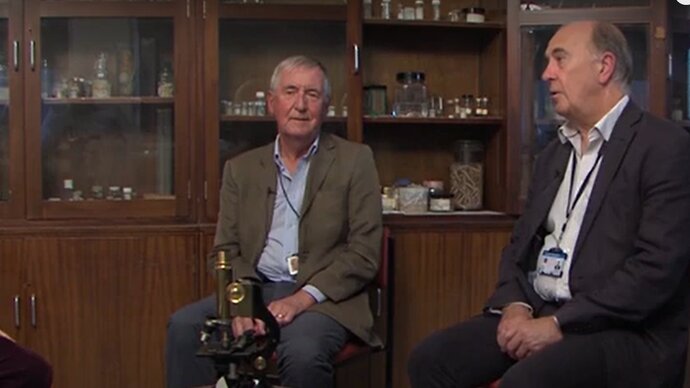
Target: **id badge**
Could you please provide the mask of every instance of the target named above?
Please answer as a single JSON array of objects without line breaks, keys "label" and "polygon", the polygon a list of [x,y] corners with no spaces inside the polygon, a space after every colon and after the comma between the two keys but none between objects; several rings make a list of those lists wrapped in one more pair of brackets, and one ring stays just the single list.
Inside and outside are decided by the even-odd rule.
[{"label": "id badge", "polygon": [[286,258],[289,273],[292,277],[298,274],[299,268],[299,257],[295,254],[293,254]]},{"label": "id badge", "polygon": [[539,257],[538,268],[538,274],[558,278],[562,277],[564,268],[568,255],[560,248],[555,247],[543,251]]}]

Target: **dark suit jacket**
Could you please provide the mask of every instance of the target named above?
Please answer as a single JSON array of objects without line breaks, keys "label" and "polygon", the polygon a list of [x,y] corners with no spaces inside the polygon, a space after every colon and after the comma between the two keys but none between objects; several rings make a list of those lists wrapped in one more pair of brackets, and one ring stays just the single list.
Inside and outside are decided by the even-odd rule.
[{"label": "dark suit jacket", "polygon": [[[310,308],[332,317],[357,336],[371,345],[377,345],[381,342],[372,332],[373,320],[365,287],[375,276],[379,266],[382,231],[382,217],[380,187],[372,153],[368,146],[347,141],[322,132],[317,151],[311,162],[301,212],[299,231],[299,272],[296,278],[297,288],[308,283],[316,287],[327,296],[327,300]],[[224,169],[220,203],[220,209],[212,257],[221,249],[229,254],[235,278],[257,275],[255,271],[270,229],[275,201],[277,170],[273,157],[274,142],[243,154],[227,162]]]},{"label": "dark suit jacket", "polygon": [[566,169],[572,146],[557,139],[546,147],[536,162],[525,211],[516,224],[510,243],[503,252],[497,288],[487,303],[487,307],[498,308],[516,300],[530,304],[538,315],[556,315],[564,333],[584,333],[616,328],[639,330],[658,346],[657,358],[649,361],[649,368],[658,367],[656,374],[662,374],[670,368],[674,374],[684,366],[687,343],[687,325],[690,312],[689,297],[690,223],[690,136],[679,127],[643,112],[630,101],[618,120],[605,149],[601,167],[596,178],[573,254],[569,282],[573,299],[561,305],[546,303],[535,293],[526,278],[526,272],[533,269],[541,242],[536,237],[550,209]]}]

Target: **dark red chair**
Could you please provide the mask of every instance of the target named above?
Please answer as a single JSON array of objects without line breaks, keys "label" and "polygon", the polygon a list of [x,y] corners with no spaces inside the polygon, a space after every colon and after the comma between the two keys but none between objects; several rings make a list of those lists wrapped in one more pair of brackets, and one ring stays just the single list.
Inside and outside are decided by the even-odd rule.
[{"label": "dark red chair", "polygon": [[[392,333],[392,278],[393,274],[391,265],[393,246],[389,228],[384,228],[382,242],[380,264],[377,275],[370,287],[370,303],[374,320],[374,331],[382,340],[383,346],[374,348],[357,339],[350,340],[335,358],[336,372],[352,361],[358,360],[360,356],[369,355],[380,352],[384,352],[383,378],[386,388],[390,386],[391,373],[390,368],[392,364],[390,348]],[[357,385],[363,387],[361,379]]]}]

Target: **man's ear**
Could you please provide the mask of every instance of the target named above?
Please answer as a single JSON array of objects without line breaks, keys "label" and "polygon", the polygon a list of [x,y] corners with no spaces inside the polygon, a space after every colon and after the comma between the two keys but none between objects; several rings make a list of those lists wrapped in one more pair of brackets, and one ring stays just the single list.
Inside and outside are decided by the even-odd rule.
[{"label": "man's ear", "polygon": [[275,97],[272,91],[269,90],[267,93],[266,97],[267,107],[267,112],[272,116],[274,115],[273,106],[273,104]]},{"label": "man's ear", "polygon": [[605,84],[609,83],[612,79],[616,68],[617,63],[617,59],[612,53],[607,51],[602,54],[599,60],[598,69],[598,80],[600,84]]}]

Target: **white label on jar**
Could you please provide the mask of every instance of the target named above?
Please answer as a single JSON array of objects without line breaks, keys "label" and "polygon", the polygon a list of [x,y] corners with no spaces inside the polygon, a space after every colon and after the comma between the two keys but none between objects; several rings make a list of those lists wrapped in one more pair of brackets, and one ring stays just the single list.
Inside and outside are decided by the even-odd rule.
[{"label": "white label on jar", "polygon": [[450,198],[431,198],[430,201],[429,205],[430,207],[430,211],[451,211],[451,202]]}]

